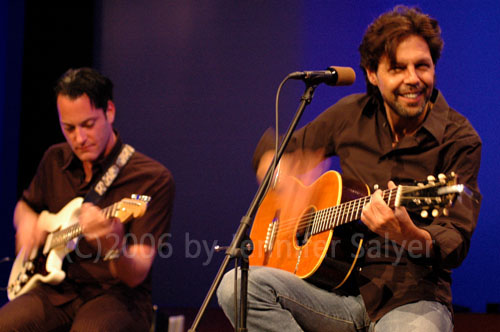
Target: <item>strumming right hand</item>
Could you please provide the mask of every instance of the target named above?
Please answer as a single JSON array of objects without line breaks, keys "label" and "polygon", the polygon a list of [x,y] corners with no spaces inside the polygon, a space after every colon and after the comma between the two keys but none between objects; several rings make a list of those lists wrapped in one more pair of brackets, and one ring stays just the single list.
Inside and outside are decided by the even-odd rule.
[{"label": "strumming right hand", "polygon": [[39,215],[32,210],[27,204],[22,201],[19,201],[15,208],[14,217],[14,224],[16,228],[16,254],[23,248],[26,255],[28,255],[33,249],[42,246],[48,233],[39,227],[38,218]]},{"label": "strumming right hand", "polygon": [[[292,177],[299,178],[302,182],[307,184],[314,181],[328,169],[330,165],[325,162],[325,156],[324,149],[319,149],[315,151],[307,150],[299,150],[289,153],[285,153],[282,157],[275,171],[275,176],[279,176],[278,181],[285,182],[287,178]],[[264,178],[268,168],[272,163],[274,156],[274,150],[269,150],[263,154],[258,165],[256,174],[258,182],[261,183]]]}]

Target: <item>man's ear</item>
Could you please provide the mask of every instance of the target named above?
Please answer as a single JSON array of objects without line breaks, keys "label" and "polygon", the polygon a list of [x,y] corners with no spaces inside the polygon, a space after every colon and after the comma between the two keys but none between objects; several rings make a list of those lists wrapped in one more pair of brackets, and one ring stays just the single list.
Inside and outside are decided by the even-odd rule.
[{"label": "man's ear", "polygon": [[377,73],[374,71],[373,71],[366,69],[367,77],[370,83],[375,86],[378,86],[378,80]]},{"label": "man's ear", "polygon": [[113,102],[114,101],[108,100],[106,112],[105,113],[107,121],[112,124],[114,122],[115,116],[115,106]]}]

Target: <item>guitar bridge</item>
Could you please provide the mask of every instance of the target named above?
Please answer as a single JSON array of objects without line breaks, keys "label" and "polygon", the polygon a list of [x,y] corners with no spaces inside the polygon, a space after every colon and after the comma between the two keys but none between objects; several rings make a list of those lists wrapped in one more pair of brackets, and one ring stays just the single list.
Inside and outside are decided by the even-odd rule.
[{"label": "guitar bridge", "polygon": [[279,211],[277,211],[274,218],[269,225],[264,244],[264,252],[267,253],[272,251],[273,249],[278,229],[279,221]]}]

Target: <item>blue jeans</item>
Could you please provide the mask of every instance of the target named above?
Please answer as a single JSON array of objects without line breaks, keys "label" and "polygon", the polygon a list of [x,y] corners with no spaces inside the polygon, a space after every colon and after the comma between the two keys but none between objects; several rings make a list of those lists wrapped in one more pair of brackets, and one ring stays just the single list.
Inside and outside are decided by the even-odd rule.
[{"label": "blue jeans", "polygon": [[[306,331],[316,332],[325,331],[356,331],[379,332],[401,331],[424,332],[453,332],[452,316],[447,307],[440,303],[431,301],[421,301],[401,306],[389,312],[377,322],[371,322],[368,316],[361,296],[347,296],[323,290],[299,278],[288,272],[271,268],[254,266],[250,268],[248,288],[248,309],[247,326],[249,331],[287,332]],[[234,270],[230,270],[223,278],[217,292],[219,303],[234,327],[235,322],[234,305]]]}]

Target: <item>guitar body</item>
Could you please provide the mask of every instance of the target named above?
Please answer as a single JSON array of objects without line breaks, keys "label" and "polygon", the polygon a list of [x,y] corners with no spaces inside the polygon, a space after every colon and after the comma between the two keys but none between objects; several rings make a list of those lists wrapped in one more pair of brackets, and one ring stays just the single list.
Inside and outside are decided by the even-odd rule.
[{"label": "guitar body", "polygon": [[39,217],[39,221],[41,228],[49,233],[43,248],[35,248],[29,255],[25,255],[24,249],[21,249],[14,262],[10,275],[8,285],[8,298],[11,300],[25,293],[33,288],[40,282],[52,284],[58,284],[65,278],[66,274],[62,269],[63,260],[66,255],[76,247],[76,239],[66,242],[64,246],[61,246],[50,249],[52,240],[52,236],[55,231],[66,228],[78,222],[78,216],[79,210],[83,202],[83,198],[79,197],[69,202],[69,203],[55,215],[44,210]]},{"label": "guitar body", "polygon": [[263,200],[254,221],[250,236],[254,244],[254,250],[249,259],[249,265],[273,267],[288,271],[321,287],[328,288],[338,288],[346,282],[357,260],[359,251],[357,246],[353,246],[350,238],[337,237],[337,230],[332,229],[318,233],[314,232],[313,217],[318,218],[317,212],[339,204],[368,194],[368,187],[353,181],[345,180],[338,172],[329,171],[316,180],[313,184],[306,186],[296,179],[293,185],[294,198],[292,200],[284,194],[275,189],[270,188]]}]

